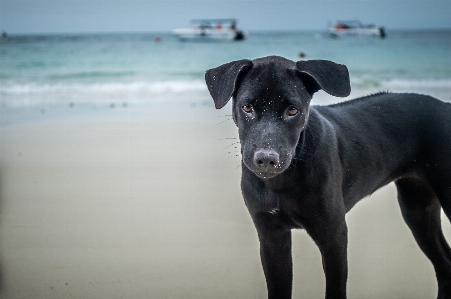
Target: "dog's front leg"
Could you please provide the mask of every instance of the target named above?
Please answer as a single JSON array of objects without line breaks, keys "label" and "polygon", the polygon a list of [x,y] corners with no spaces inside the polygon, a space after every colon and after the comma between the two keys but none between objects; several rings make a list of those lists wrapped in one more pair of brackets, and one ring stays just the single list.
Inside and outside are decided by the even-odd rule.
[{"label": "dog's front leg", "polygon": [[291,240],[291,230],[287,229],[277,228],[278,229],[259,226],[261,227],[257,227],[260,244],[260,252],[262,264],[266,280],[268,293],[268,298],[275,299],[291,298],[292,290],[292,281],[293,277],[292,270],[292,256],[291,249],[292,245]]},{"label": "dog's front leg", "polygon": [[343,215],[329,221],[325,219],[321,219],[321,224],[318,223],[312,227],[306,228],[308,232],[319,248],[322,256],[323,267],[326,279],[326,299],[346,299],[346,289],[348,269],[347,258],[347,226]]}]

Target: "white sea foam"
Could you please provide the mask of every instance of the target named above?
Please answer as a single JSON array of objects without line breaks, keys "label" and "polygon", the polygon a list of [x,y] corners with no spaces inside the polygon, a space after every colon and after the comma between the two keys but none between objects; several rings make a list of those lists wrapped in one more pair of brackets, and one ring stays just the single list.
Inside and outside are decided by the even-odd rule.
[{"label": "white sea foam", "polygon": [[0,93],[3,104],[6,101],[9,106],[48,104],[60,103],[70,101],[81,103],[96,103],[120,101],[135,102],[145,102],[176,101],[182,95],[196,94],[208,91],[205,84],[202,80],[175,80],[173,81],[150,81],[152,82],[141,81],[124,83],[120,82],[88,83],[89,84],[75,83],[51,83],[39,84],[35,82],[23,84],[4,84],[0,86]]},{"label": "white sea foam", "polygon": [[353,90],[366,91],[372,92],[379,91],[392,91],[415,92],[421,90],[427,91],[432,89],[439,90],[446,92],[451,93],[451,79],[411,79],[389,78],[385,78],[383,79],[375,77],[367,76],[363,76],[359,77],[351,77],[351,85]]},{"label": "white sea foam", "polygon": [[78,83],[71,83],[65,84],[61,83],[51,84],[47,83],[41,84],[33,82],[24,84],[5,84],[0,87],[0,93],[4,95],[16,96],[33,94],[38,95],[50,93],[60,93],[76,91],[83,94],[106,94],[106,95],[119,92],[124,93],[134,93],[145,92],[151,94],[155,94],[169,92],[179,93],[205,90],[206,88],[204,81],[179,81],[160,81],[148,82],[142,81],[126,83],[117,82],[99,83],[84,84]]},{"label": "white sea foam", "polygon": [[[98,83],[63,83],[59,82],[39,84],[35,82],[23,83],[8,83],[0,85],[0,99],[3,106],[14,107],[48,104],[65,104],[69,102],[89,104],[116,103],[149,103],[174,102],[190,100],[191,102],[204,101],[209,97],[205,81],[197,79],[178,79],[165,81],[161,80],[156,81],[117,82],[113,81]],[[441,79],[435,80],[429,79],[421,80],[395,79],[381,80],[371,76],[363,76],[361,77],[351,77],[352,92],[349,98],[361,96],[379,91],[412,92],[420,92],[431,94],[431,91],[440,92],[436,95],[451,94],[451,79]],[[325,94],[319,93],[314,96],[317,103],[326,104],[331,101],[336,102],[337,99]]]},{"label": "white sea foam", "polygon": [[430,79],[424,80],[411,80],[397,79],[393,79],[386,82],[383,84],[390,87],[399,88],[438,88],[451,89],[451,79],[440,79],[434,80]]}]

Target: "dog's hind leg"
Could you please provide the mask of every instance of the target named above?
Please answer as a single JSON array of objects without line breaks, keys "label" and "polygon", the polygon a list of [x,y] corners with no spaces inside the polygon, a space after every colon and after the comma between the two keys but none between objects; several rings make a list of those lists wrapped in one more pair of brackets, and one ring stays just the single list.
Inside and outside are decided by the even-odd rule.
[{"label": "dog's hind leg", "polygon": [[442,232],[440,216],[441,207],[436,195],[429,186],[418,178],[404,178],[396,181],[396,185],[398,190],[398,198],[404,220],[411,230],[417,243],[421,249],[433,264],[435,270],[438,283],[438,299],[447,299],[451,298],[451,250],[444,237]]},{"label": "dog's hind leg", "polygon": [[432,188],[437,196],[443,210],[446,215],[451,222],[451,178],[449,175],[448,177],[444,175],[437,175],[436,173],[436,176],[433,181],[430,182],[432,187]]}]

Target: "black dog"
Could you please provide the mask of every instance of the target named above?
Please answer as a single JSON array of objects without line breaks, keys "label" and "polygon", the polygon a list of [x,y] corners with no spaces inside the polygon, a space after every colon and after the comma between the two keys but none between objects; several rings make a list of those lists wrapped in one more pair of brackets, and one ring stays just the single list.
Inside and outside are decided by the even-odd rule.
[{"label": "black dog", "polygon": [[326,298],[346,298],[347,266],[347,227],[344,215],[362,198],[369,195],[382,186],[394,181],[398,190],[398,198],[404,218],[420,247],[433,264],[438,282],[438,299],[451,298],[451,251],[441,231],[440,212],[441,206],[449,219],[451,216],[451,105],[425,95],[381,93],[330,106],[310,106],[312,95],[320,89],[334,96],[345,97],[351,92],[347,67],[329,61],[317,60],[295,62],[279,57],[272,56],[254,60],[241,60],[228,63],[206,72],[206,82],[217,109],[222,108],[233,97],[233,119],[238,127],[242,156],[242,174],[241,187],[245,202],[258,232],[261,258],[266,279],[269,298],[291,298],[292,288],[291,229],[305,229],[320,249],[326,280]]}]

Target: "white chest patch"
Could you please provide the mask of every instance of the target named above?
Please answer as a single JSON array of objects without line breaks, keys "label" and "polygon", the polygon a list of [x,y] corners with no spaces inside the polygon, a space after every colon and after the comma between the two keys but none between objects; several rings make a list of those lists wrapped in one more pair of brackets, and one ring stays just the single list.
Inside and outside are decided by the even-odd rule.
[{"label": "white chest patch", "polygon": [[270,210],[269,213],[273,215],[275,215],[279,213],[281,211],[277,208],[274,208]]}]

